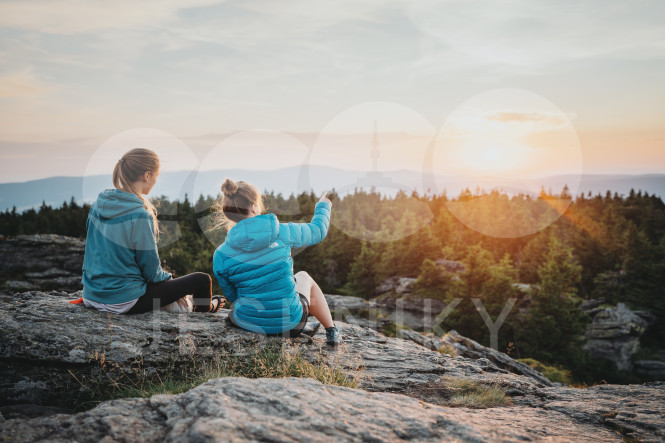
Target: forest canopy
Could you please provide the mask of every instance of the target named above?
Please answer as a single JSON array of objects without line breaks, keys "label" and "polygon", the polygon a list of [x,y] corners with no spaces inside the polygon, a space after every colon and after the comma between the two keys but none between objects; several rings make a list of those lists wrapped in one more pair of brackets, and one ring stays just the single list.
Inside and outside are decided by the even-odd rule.
[{"label": "forest canopy", "polygon": [[[515,283],[530,284],[529,310],[513,310],[499,332],[499,349],[519,358],[532,357],[545,363],[571,368],[580,381],[599,378],[580,345],[587,319],[580,307],[583,299],[602,298],[607,304],[626,303],[630,308],[649,311],[658,319],[641,342],[647,347],[660,347],[665,340],[665,205],[659,197],[632,190],[628,196],[583,194],[573,198],[565,188],[558,196],[543,192],[538,196],[466,190],[453,200],[441,195],[398,194],[391,197],[359,190],[341,197],[333,193],[332,226],[324,243],[294,253],[295,271],[306,270],[318,281],[324,291],[373,298],[377,286],[389,276],[416,277],[416,294],[449,302],[457,297],[463,300],[442,325],[489,346],[489,331],[470,300],[478,297],[492,319],[497,317],[510,298],[524,298]],[[200,196],[196,202],[158,199],[161,225],[160,257],[179,275],[197,271],[212,273],[212,255],[226,233],[212,224],[211,209],[214,198]],[[0,234],[7,236],[37,233],[53,233],[84,238],[89,205],[79,205],[73,199],[56,209],[46,204],[19,214],[15,209],[0,214]],[[287,196],[269,193],[264,195],[266,211],[277,214],[281,222],[308,222],[318,199],[313,193]],[[454,273],[439,264],[442,259],[464,263],[464,273]]]}]

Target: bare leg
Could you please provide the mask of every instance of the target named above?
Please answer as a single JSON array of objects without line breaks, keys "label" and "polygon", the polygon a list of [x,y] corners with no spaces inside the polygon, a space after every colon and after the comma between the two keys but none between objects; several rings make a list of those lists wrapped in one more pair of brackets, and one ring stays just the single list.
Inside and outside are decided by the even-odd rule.
[{"label": "bare leg", "polygon": [[312,315],[326,328],[334,326],[331,314],[326,300],[318,284],[305,271],[301,271],[295,274],[296,280],[296,290],[304,295],[310,301],[310,314]]}]

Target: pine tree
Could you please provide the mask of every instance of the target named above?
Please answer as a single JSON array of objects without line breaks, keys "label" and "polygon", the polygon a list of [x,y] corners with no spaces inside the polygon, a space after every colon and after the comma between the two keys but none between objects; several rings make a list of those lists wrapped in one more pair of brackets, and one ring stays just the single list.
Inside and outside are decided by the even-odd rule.
[{"label": "pine tree", "polygon": [[449,301],[453,294],[457,292],[457,288],[458,282],[455,274],[451,273],[431,259],[425,259],[422,263],[418,277],[413,287],[414,293],[422,297]]},{"label": "pine tree", "polygon": [[355,258],[350,268],[348,275],[348,280],[344,288],[345,292],[354,295],[368,298],[374,295],[374,291],[378,284],[377,273],[377,269],[379,264],[380,256],[375,246],[366,242],[362,242],[361,251],[359,255]]},{"label": "pine tree", "polygon": [[516,332],[518,345],[521,355],[532,357],[547,363],[565,363],[571,366],[582,365],[586,357],[581,348],[581,338],[584,331],[585,315],[579,308],[581,301],[577,296],[577,285],[581,277],[581,267],[576,261],[571,248],[564,245],[556,238],[552,238],[543,264],[538,268],[539,286],[533,295],[532,302],[528,309],[528,315],[525,325]]}]

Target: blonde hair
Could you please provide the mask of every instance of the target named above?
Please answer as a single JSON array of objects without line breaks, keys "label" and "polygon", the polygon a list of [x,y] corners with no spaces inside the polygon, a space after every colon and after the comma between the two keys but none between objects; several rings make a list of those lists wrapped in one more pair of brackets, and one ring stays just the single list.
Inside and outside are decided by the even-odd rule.
[{"label": "blonde hair", "polygon": [[250,210],[254,205],[258,205],[261,213],[264,209],[262,195],[254,185],[241,181],[236,182],[227,178],[221,186],[222,193],[215,203],[214,208],[216,215],[216,226],[224,226],[227,230],[240,221],[250,217]]},{"label": "blonde hair", "polygon": [[147,171],[157,175],[160,168],[160,162],[156,153],[148,149],[138,148],[125,153],[117,163],[113,171],[113,185],[118,189],[135,194],[142,200],[145,208],[151,217],[154,223],[156,239],[159,237],[159,228],[157,216],[157,210],[154,204],[144,197],[141,193],[134,185]]}]

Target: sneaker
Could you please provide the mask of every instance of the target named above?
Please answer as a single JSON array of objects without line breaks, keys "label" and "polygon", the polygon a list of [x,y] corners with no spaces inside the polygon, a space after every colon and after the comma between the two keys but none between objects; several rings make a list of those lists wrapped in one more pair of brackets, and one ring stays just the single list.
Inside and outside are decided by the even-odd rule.
[{"label": "sneaker", "polygon": [[306,335],[310,337],[312,337],[316,334],[319,329],[321,325],[321,323],[317,321],[312,321],[314,322],[307,322],[307,323],[301,332],[301,334]]},{"label": "sneaker", "polygon": [[342,338],[341,334],[335,325],[334,327],[326,328],[326,342],[331,345],[336,345],[342,342]]}]

